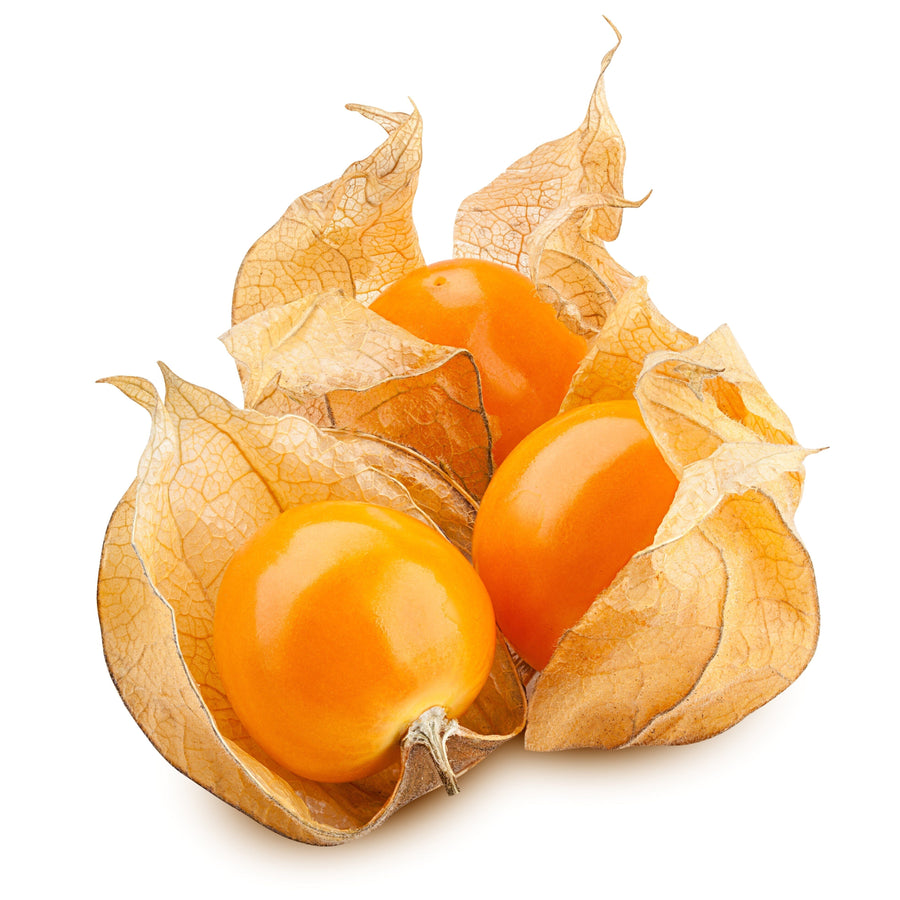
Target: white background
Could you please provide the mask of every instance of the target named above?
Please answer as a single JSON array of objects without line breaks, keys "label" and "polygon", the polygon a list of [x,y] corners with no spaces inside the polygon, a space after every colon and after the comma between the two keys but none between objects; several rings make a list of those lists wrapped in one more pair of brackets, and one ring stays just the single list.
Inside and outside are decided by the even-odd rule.
[{"label": "white background", "polygon": [[[430,4],[411,2],[23,3],[3,15],[2,70],[3,434],[4,581],[3,724],[4,819],[15,835],[5,838],[3,876],[17,897],[46,897],[85,887],[93,897],[326,897],[450,895],[735,897],[888,896],[897,886],[896,646],[898,642],[896,405],[897,267],[896,11],[888,2],[547,2]],[[381,129],[342,108],[347,101],[408,110],[410,96],[425,116],[425,159],[414,213],[428,260],[449,256],[455,206],[520,155],[578,126],[612,36],[604,12],[625,37],[607,78],[608,97],[628,147],[626,194],[652,198],[627,216],[613,255],[648,280],[654,301],[677,325],[701,335],[728,321],[770,392],[791,416],[802,443],[830,449],[811,458],[798,526],[816,564],[822,610],[821,644],[806,672],[787,692],[725,734],[699,745],[611,753],[529,754],[515,741],[464,778],[458,798],[433,794],[408,807],[369,837],[331,850],[296,844],[264,829],[178,774],[152,748],[121,704],[104,665],[93,595],[105,521],[134,474],[150,424],[145,413],[97,378],[117,373],[158,377],[155,360],[239,403],[238,378],[217,336],[228,328],[233,279],[244,252],[297,195],[331,179],[381,141]]]}]

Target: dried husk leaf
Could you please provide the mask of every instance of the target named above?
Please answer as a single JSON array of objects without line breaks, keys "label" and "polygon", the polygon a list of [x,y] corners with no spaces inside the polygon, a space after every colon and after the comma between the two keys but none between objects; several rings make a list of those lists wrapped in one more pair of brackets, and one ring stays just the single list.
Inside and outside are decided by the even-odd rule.
[{"label": "dried husk leaf", "polygon": [[[536,680],[530,702],[526,747],[536,750],[688,743],[710,737],[730,727],[782,691],[800,674],[813,654],[818,636],[817,593],[810,561],[792,522],[803,480],[803,461],[809,452],[796,444],[790,423],[764,389],[728,329],[724,327],[693,348],[657,350],[647,356],[634,389],[649,429],[681,483],[653,546],[635,556],[574,627],[563,635],[547,667]],[[620,345],[630,345],[636,337],[625,328]]]},{"label": "dried husk leaf", "polygon": [[637,278],[614,260],[597,233],[596,221],[607,209],[639,206],[600,194],[580,194],[564,201],[560,206],[548,213],[525,240],[530,277],[535,284],[542,299],[556,309],[558,318],[574,332],[590,338],[601,330],[611,310],[635,284]]},{"label": "dried husk leaf", "polygon": [[796,444],[792,423],[765,390],[728,327],[723,325],[695,348],[682,352],[669,353],[662,351],[648,355],[637,384],[637,393],[644,416],[669,464],[679,476],[683,467],[691,462],[708,457],[722,442],[749,442],[764,441],[781,444]]},{"label": "dried husk leaf", "polygon": [[[213,393],[190,384],[164,369],[167,390],[164,403],[144,379],[120,378],[109,380],[152,414],[151,438],[141,461],[137,479],[113,515],[104,546],[97,596],[106,656],[113,679],[132,714],[163,755],[188,776],[264,824],[289,837],[314,844],[335,844],[368,832],[409,801],[441,783],[424,747],[404,748],[400,764],[362,781],[341,785],[324,785],[290,774],[271,760],[249,737],[224,696],[211,649],[212,618],[219,579],[232,552],[263,523],[288,506],[327,498],[364,499],[404,511],[443,530],[466,553],[474,514],[470,500],[433,466],[399,447],[358,435],[325,431],[296,416],[274,417],[237,409]],[[511,661],[500,640],[491,678],[447,744],[455,772],[464,772],[523,727],[525,701]]]},{"label": "dried husk leaf", "polygon": [[548,215],[566,206],[580,195],[593,194],[605,197],[608,203],[594,206],[580,217],[580,226],[597,241],[614,240],[620,230],[623,201],[624,142],[607,104],[603,77],[617,48],[618,43],[605,55],[585,118],[579,127],[569,135],[542,145],[514,163],[491,183],[464,200],[457,212],[454,235],[454,256],[487,258],[511,266],[528,275],[531,268],[527,239]]},{"label": "dried husk leaf", "polygon": [[238,272],[233,296],[232,323],[237,323],[263,310],[299,299],[307,294],[336,289],[363,302],[371,301],[386,285],[424,263],[411,213],[421,160],[422,119],[415,109],[412,114],[387,112],[371,107],[353,105],[347,106],[383,126],[389,137],[370,156],[351,165],[339,178],[297,198],[277,223],[250,248]]},{"label": "dried husk leaf", "polygon": [[492,472],[490,431],[482,400],[478,370],[468,351],[433,345],[416,337],[373,312],[358,301],[339,292],[309,294],[302,299],[258,313],[233,327],[222,339],[239,366],[247,407],[274,414],[297,413],[320,425],[373,434],[408,447],[431,459],[476,497],[482,495]]},{"label": "dried husk leaf", "polygon": [[632,398],[646,358],[652,353],[665,350],[680,351],[695,346],[698,339],[678,328],[662,316],[649,298],[646,278],[635,278],[614,304],[610,305],[601,328],[589,346],[588,352],[573,377],[570,388],[561,405],[561,412],[589,403]]}]

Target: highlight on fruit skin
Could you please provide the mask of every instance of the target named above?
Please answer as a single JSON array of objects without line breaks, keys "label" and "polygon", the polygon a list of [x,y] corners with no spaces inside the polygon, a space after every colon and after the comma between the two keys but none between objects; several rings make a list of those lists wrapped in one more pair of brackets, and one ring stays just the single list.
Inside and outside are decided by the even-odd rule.
[{"label": "highlight on fruit skin", "polygon": [[214,655],[230,702],[253,738],[279,763],[297,774],[321,782],[348,782],[371,775],[399,760],[401,739],[423,712],[437,706],[451,720],[465,713],[486,682],[494,658],[495,630],[493,611],[485,588],[466,558],[435,530],[405,514],[373,504],[350,501],[325,501],[290,508],[263,527],[235,553],[224,572],[214,612]]},{"label": "highlight on fruit skin", "polygon": [[562,633],[576,622],[635,553],[650,544],[673,499],[678,483],[646,429],[636,401],[624,400],[585,405],[555,417],[527,435],[497,470],[480,504],[473,537],[473,561],[491,596],[500,628],[518,654],[537,671],[545,668]]}]

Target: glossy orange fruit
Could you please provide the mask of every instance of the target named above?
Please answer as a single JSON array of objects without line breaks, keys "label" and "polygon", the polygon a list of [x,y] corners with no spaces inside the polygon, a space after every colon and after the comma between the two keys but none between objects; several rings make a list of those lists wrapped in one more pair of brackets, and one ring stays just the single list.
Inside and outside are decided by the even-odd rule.
[{"label": "glossy orange fruit", "polygon": [[523,440],[497,470],[486,491],[477,516],[473,541],[473,561],[491,596],[499,626],[517,652],[535,669],[544,669],[562,633],[578,621],[597,596],[636,552],[650,545],[674,495],[678,483],[646,429],[635,401],[617,401],[588,405],[554,417]]},{"label": "glossy orange fruit", "polygon": [[460,716],[474,700],[488,677],[494,656],[495,624],[488,593],[466,558],[438,532],[405,514],[363,502],[328,501],[290,508],[264,527],[233,556],[224,573],[214,616],[214,653],[229,701],[252,737],[271,757],[295,773],[323,782],[346,782],[378,771],[399,757],[399,743],[411,722],[432,705],[443,707],[451,718]]},{"label": "glossy orange fruit", "polygon": [[540,299],[532,282],[514,269],[488,261],[461,258],[439,262],[416,270],[389,286],[369,308],[430,343],[469,349],[480,372],[484,404],[494,431],[494,460],[499,463],[525,435],[558,412],[572,377],[586,351],[586,341],[559,322],[552,307]]}]

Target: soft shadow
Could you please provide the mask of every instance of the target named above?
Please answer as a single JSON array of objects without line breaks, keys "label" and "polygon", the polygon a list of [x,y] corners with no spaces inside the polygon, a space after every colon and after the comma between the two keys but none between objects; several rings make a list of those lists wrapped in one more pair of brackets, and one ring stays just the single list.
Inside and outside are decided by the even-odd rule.
[{"label": "soft shadow", "polygon": [[[440,787],[418,798],[401,809],[370,833],[335,846],[321,847],[290,839],[270,829],[201,788],[195,792],[198,826],[210,833],[218,831],[233,850],[239,847],[241,854],[278,864],[289,860],[301,860],[305,868],[318,861],[327,868],[346,861],[349,856],[360,859],[385,853],[385,847],[404,848],[413,854],[425,834],[432,840],[443,831],[463,827],[469,815],[477,815],[483,790],[497,779],[503,764],[499,757],[511,749],[508,743],[460,777],[461,793],[450,798]],[[522,743],[520,737],[509,743]]]},{"label": "soft shadow", "polygon": [[399,860],[397,854],[429,853],[432,847],[478,821],[493,804],[507,804],[519,793],[535,784],[559,797],[579,798],[579,789],[605,781],[628,790],[628,781],[644,787],[647,781],[689,777],[712,778],[732,752],[755,740],[753,723],[743,723],[707,741],[678,746],[639,747],[610,751],[583,749],[541,753],[525,750],[522,734],[508,742],[460,778],[460,794],[449,798],[440,788],[411,802],[366,836],[332,847],[318,847],[294,841],[270,830],[208,793],[198,794],[197,811],[201,827],[220,832],[233,849],[276,864],[298,859],[304,867],[330,869],[351,859],[383,865],[385,859]]}]

